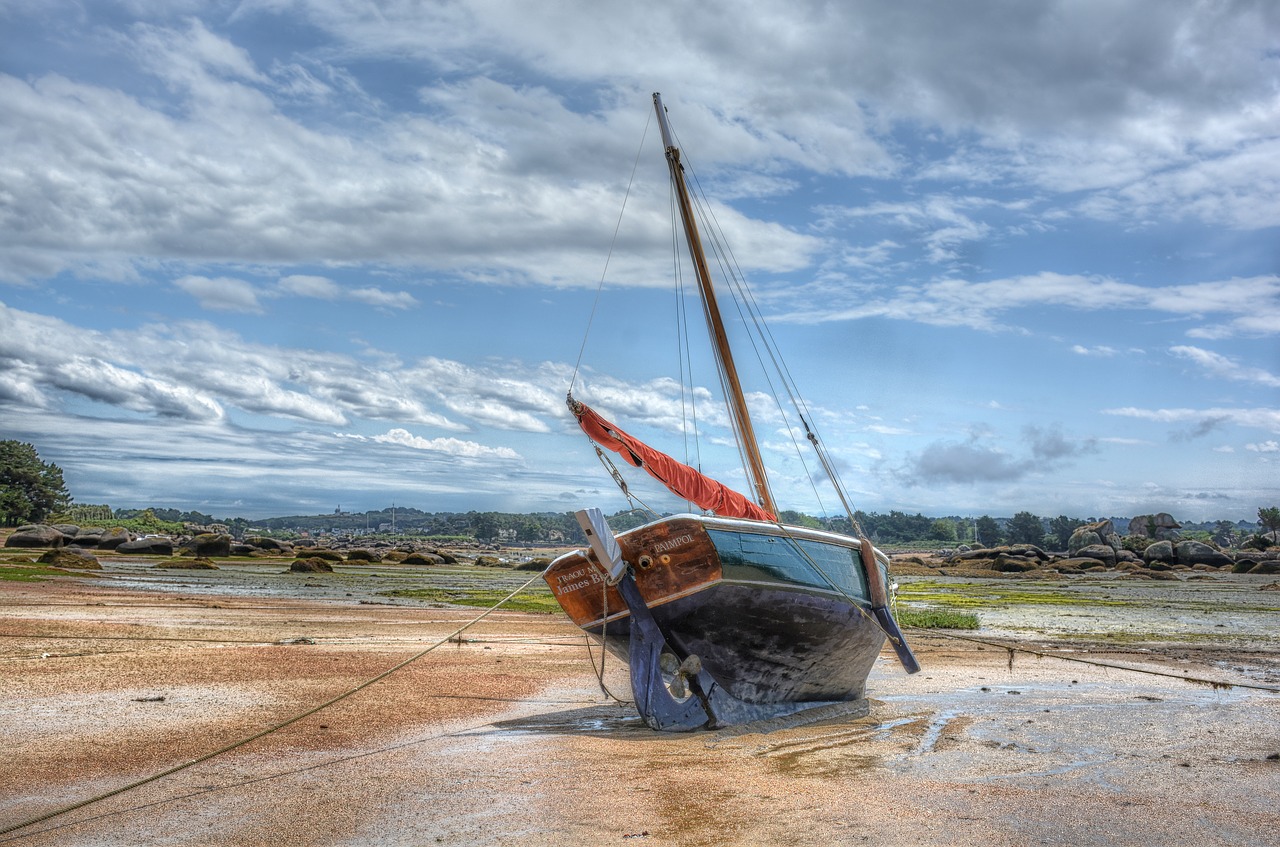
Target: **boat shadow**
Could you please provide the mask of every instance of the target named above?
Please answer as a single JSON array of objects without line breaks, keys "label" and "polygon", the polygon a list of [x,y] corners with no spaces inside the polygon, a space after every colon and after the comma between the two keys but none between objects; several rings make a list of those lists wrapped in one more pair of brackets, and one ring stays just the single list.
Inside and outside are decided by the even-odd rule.
[{"label": "boat shadow", "polygon": [[650,729],[636,712],[633,706],[626,704],[601,704],[553,712],[549,712],[495,721],[490,726],[495,732],[504,733],[555,735],[590,735],[619,740],[630,740],[651,739],[665,734]]},{"label": "boat shadow", "polygon": [[865,699],[845,703],[833,704],[785,716],[715,729],[704,729],[687,732],[664,732],[651,729],[629,704],[603,704],[495,721],[489,725],[493,732],[552,735],[587,735],[620,740],[647,740],[696,736],[708,739],[726,739],[749,734],[764,734],[810,726],[846,724],[867,717],[870,705]]}]

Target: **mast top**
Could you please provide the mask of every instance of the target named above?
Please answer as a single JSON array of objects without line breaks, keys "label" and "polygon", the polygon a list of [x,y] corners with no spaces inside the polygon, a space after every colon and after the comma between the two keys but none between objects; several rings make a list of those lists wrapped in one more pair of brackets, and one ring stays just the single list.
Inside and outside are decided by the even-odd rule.
[{"label": "mast top", "polygon": [[706,259],[684,176],[678,148],[674,143],[660,93],[654,92],[653,99],[673,184],[676,190],[679,208],[687,242],[696,273],[719,369],[727,389],[727,406],[747,467],[755,495],[762,506],[774,515],[779,514],[770,490],[766,472],[718,304],[715,290]]}]

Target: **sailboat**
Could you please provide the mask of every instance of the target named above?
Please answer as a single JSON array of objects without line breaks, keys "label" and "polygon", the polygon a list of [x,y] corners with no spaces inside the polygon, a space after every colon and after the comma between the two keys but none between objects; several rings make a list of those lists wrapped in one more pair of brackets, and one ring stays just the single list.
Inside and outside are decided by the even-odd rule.
[{"label": "sailboat", "polygon": [[659,93],[652,97],[674,192],[732,422],[754,491],[749,497],[638,440],[569,393],[568,408],[591,441],[644,471],[702,512],[672,515],[615,535],[598,508],[583,508],[575,514],[590,546],[557,557],[542,575],[571,620],[628,663],[635,705],[643,721],[655,730],[680,731],[722,728],[865,703],[866,679],[887,640],[909,674],[920,669],[890,610],[888,558],[861,534],[829,460],[811,429],[807,434],[849,514],[853,535],[780,523],[710,273],[682,162]]}]

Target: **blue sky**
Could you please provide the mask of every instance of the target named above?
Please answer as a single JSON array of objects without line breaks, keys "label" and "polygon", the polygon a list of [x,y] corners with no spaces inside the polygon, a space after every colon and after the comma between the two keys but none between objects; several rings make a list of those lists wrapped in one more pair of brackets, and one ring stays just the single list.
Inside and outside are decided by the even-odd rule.
[{"label": "blue sky", "polygon": [[[625,504],[563,406],[581,347],[576,394],[640,437],[683,456],[676,373],[667,183],[649,96],[662,91],[678,135],[858,509],[932,514],[1122,516],[1165,510],[1184,520],[1247,519],[1280,500],[1280,9],[1271,2],[825,3],[794,1],[604,3],[112,0],[0,0],[0,436],[28,441],[59,466],[76,501],[121,507],[166,506],[244,517],[412,506],[428,511],[618,509]],[[814,513],[839,509],[780,449],[786,434],[763,407],[759,423],[780,506]],[[704,467],[734,484],[742,479],[717,412],[700,413]],[[639,478],[633,488],[655,509],[683,508]],[[634,164],[635,179],[613,253],[609,251]],[[607,282],[582,348],[601,277]]]}]

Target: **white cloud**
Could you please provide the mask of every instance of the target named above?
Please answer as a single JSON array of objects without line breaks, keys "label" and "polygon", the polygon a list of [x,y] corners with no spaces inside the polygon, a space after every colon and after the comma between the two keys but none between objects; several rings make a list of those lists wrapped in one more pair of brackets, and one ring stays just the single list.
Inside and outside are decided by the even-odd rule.
[{"label": "white cloud", "polygon": [[279,288],[282,292],[293,295],[328,300],[338,300],[342,293],[342,288],[329,278],[311,275],[295,275],[283,276],[278,283]]},{"label": "white cloud", "polygon": [[1106,345],[1100,345],[1093,347],[1087,347],[1080,345],[1074,345],[1070,348],[1073,353],[1079,355],[1109,358],[1117,355],[1121,352],[1117,349]]},{"label": "white cloud", "polygon": [[406,292],[387,292],[377,288],[368,287],[351,290],[349,294],[350,299],[377,307],[399,309],[407,309],[417,306],[418,302],[413,296]]},{"label": "white cloud", "polygon": [[1193,346],[1176,346],[1169,349],[1170,353],[1178,357],[1186,359],[1198,365],[1213,376],[1230,380],[1250,382],[1273,388],[1280,387],[1280,377],[1263,369],[1242,365],[1229,357]]},{"label": "white cloud", "polygon": [[1134,418],[1163,423],[1187,423],[1195,426],[1194,434],[1202,435],[1222,424],[1230,424],[1247,428],[1256,428],[1280,433],[1280,410],[1272,409],[1213,408],[1207,409],[1174,408],[1170,409],[1144,409],[1132,407],[1102,409],[1103,414]]},{"label": "white cloud", "polygon": [[[966,326],[983,331],[1014,327],[1003,315],[1017,310],[1050,306],[1064,307],[1083,312],[1142,309],[1184,318],[1222,317],[1224,332],[1233,334],[1280,333],[1280,275],[1156,287],[1148,287],[1104,277],[1045,272],[978,282],[953,278],[877,290],[862,287],[855,291],[829,291],[823,308],[799,309],[772,319],[802,323],[815,323],[881,317],[944,326]],[[1081,353],[1089,349],[1077,345],[1072,352]],[[856,302],[841,303],[839,297]]]},{"label": "white cloud", "polygon": [[408,309],[418,305],[418,300],[406,292],[388,292],[375,287],[364,287],[352,289],[345,288],[329,278],[312,275],[288,275],[281,278],[278,283],[278,291],[283,294],[333,301],[346,299],[381,308],[400,309]]},{"label": "white cloud", "polygon": [[[0,374],[5,374],[9,397],[45,407],[56,405],[58,390],[135,412],[203,420],[221,419],[225,406],[260,415],[338,425],[354,418],[416,424],[457,431],[480,425],[527,432],[547,432],[550,428],[544,419],[563,415],[559,393],[565,375],[550,367],[529,370],[517,364],[482,368],[431,356],[400,367],[370,367],[345,355],[255,344],[230,331],[193,321],[169,326],[153,325],[126,332],[100,333],[81,330],[59,320],[0,306]],[[48,337],[66,338],[65,345],[49,345]]]},{"label": "white cloud", "polygon": [[516,451],[506,447],[488,447],[479,443],[451,438],[440,438],[428,439],[413,435],[404,429],[395,428],[390,430],[384,434],[370,437],[373,441],[398,445],[418,450],[442,453],[459,458],[476,458],[483,457],[515,460],[521,458]]},{"label": "white cloud", "polygon": [[227,277],[209,278],[201,276],[187,275],[174,281],[175,286],[197,299],[201,307],[213,311],[220,311],[250,313],[261,313],[263,310],[257,299],[257,291],[251,284],[242,280]]}]

